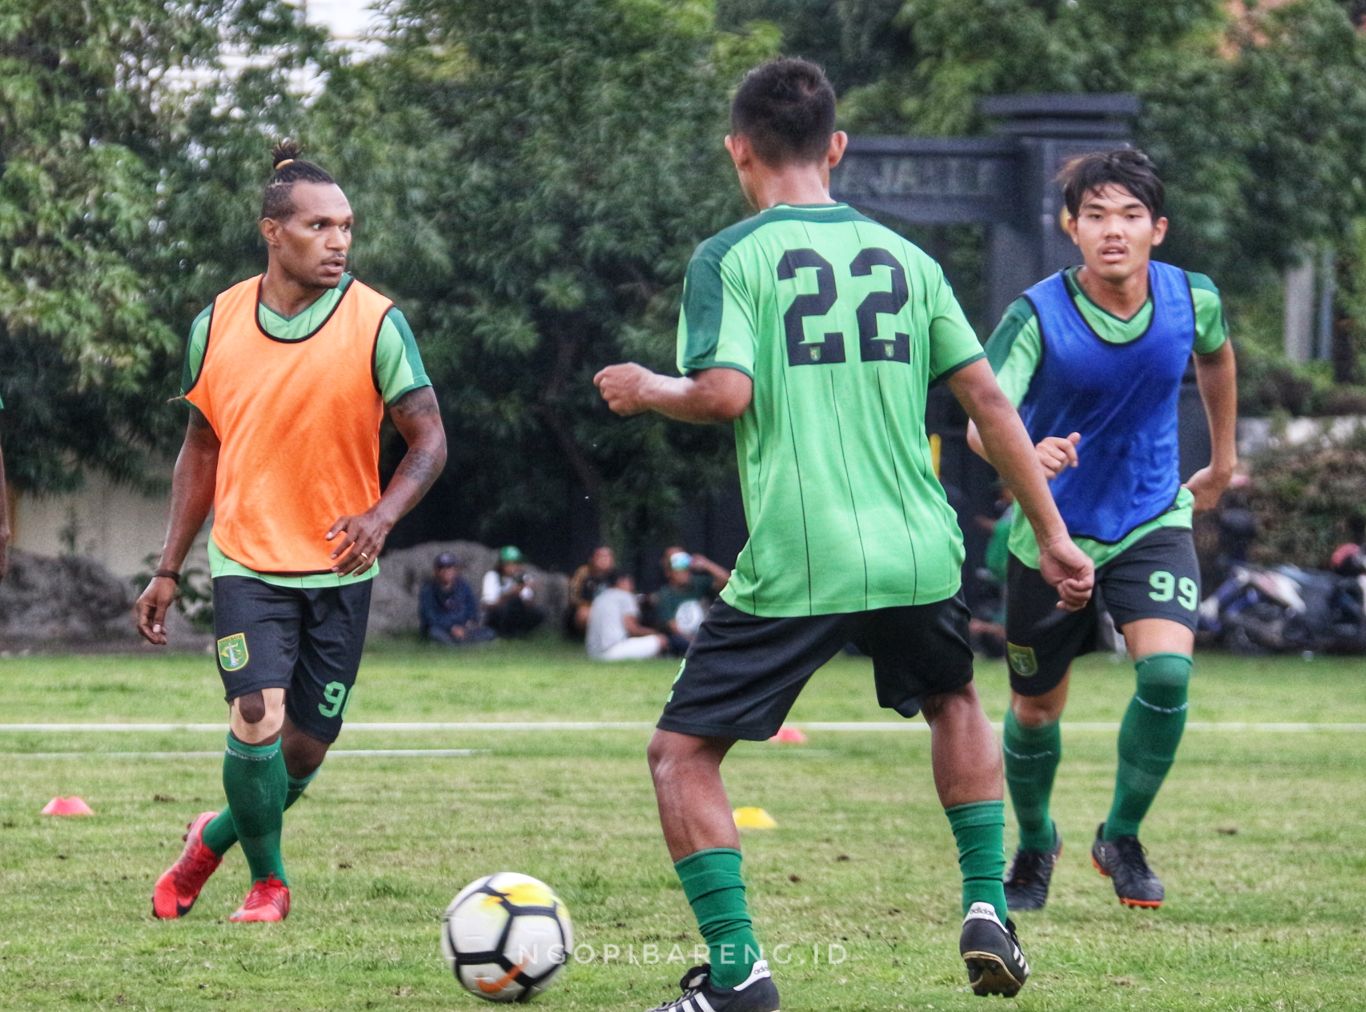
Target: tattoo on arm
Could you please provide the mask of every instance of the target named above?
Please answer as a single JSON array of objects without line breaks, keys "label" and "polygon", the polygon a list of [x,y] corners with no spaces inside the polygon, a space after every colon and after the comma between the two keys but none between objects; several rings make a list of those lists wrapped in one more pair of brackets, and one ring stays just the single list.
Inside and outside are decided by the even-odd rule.
[{"label": "tattoo on arm", "polygon": [[[400,514],[405,513],[426,493],[446,466],[446,437],[436,396],[431,387],[422,387],[405,394],[389,407],[391,419],[407,444],[407,450],[394,475],[394,479],[401,479],[400,486],[407,485],[399,494],[404,500]],[[390,489],[395,488],[391,480]]]},{"label": "tattoo on arm", "polygon": [[397,426],[404,420],[416,419],[422,416],[435,415],[439,417],[439,406],[432,387],[422,387],[410,391],[388,406],[391,418]]},{"label": "tattoo on arm", "polygon": [[406,453],[395,473],[395,477],[401,477],[412,482],[418,486],[422,493],[426,492],[441,472],[444,462],[438,459],[436,455],[420,447],[410,447]]}]

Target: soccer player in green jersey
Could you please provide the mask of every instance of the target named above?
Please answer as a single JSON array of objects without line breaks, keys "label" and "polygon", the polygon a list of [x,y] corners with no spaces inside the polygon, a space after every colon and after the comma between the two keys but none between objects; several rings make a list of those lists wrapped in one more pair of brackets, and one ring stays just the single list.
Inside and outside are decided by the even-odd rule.
[{"label": "soccer player in green jersey", "polygon": [[679,377],[665,377],[633,363],[608,366],[594,380],[611,410],[626,416],[650,410],[687,422],[734,422],[749,541],[679,671],[648,751],[666,843],[709,950],[710,963],[684,975],[682,996],[657,1007],[660,1011],[769,1012],[780,1004],[747,909],[737,832],[720,774],[721,760],[737,739],[764,740],[776,732],[806,680],[850,640],[872,658],[879,702],[908,718],[922,711],[932,730],[935,782],[959,848],[965,918],[959,947],[976,994],[1015,994],[1029,973],[1008,918],[999,876],[1004,870],[1004,816],[999,752],[973,687],[967,612],[959,592],[963,548],[955,518],[931,465],[923,414],[929,382],[943,378],[986,436],[990,451],[1038,535],[1043,568],[1065,607],[1079,608],[1090,598],[1091,563],[1068,539],[1027,434],[999,388],[938,264],[903,238],[829,197],[829,175],[848,139],[834,128],[834,93],[819,67],[787,58],[752,69],[734,96],[727,146],[746,199],[759,212],[702,243],[688,266],[678,333]]},{"label": "soccer player in green jersey", "polygon": [[[1209,278],[1151,259],[1166,233],[1162,184],[1147,156],[1131,148],[1079,157],[1061,175],[1070,231],[1084,262],[1044,279],[1009,306],[986,349],[1004,392],[1020,409],[1069,530],[1095,564],[1100,596],[1122,635],[1136,670],[1136,686],[1119,731],[1117,776],[1112,805],[1092,844],[1092,860],[1128,907],[1158,907],[1165,888],[1147,864],[1137,831],[1174,760],[1186,717],[1200,581],[1191,531],[1192,511],[1214,507],[1236,467],[1236,366],[1217,290]],[[1060,720],[1067,699],[1072,659],[1095,648],[1099,615],[1095,603],[1067,617],[1053,612],[1031,530],[1017,521],[1010,535],[1007,586],[1007,646],[1012,694],[1004,732],[1005,773],[1020,830],[1020,841],[1006,886],[1007,902],[1016,910],[1043,907],[1062,840],[1048,807],[1061,752]],[[1211,436],[1211,460],[1182,486],[1179,476],[1177,408],[1181,382],[1192,357]]]}]

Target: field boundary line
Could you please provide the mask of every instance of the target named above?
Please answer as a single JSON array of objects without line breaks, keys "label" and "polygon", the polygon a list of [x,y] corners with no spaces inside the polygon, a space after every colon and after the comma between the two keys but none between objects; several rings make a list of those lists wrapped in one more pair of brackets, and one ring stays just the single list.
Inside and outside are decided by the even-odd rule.
[{"label": "field boundary line", "polygon": [[[350,722],[344,725],[347,731],[402,733],[452,731],[474,732],[603,731],[621,730],[648,731],[655,725],[648,721],[444,721],[421,722],[402,721],[398,722]],[[132,733],[223,732],[226,723],[174,722],[121,723],[92,722],[30,723],[0,723],[0,733]],[[1301,722],[1203,721],[1193,720],[1186,723],[1186,731],[1296,733],[1337,732],[1366,733],[1366,722]],[[798,721],[791,724],[806,730],[825,732],[925,732],[929,727],[922,721]],[[1066,723],[1068,730],[1114,732],[1120,727],[1117,721],[1076,721]]]},{"label": "field boundary line", "polygon": [[[89,750],[58,752],[0,752],[0,757],[47,760],[79,758],[173,759],[194,758],[222,758],[223,748],[215,751],[93,751]],[[382,748],[378,749],[331,749],[327,757],[352,757],[441,758],[468,757],[487,753],[486,749],[397,749]]]}]

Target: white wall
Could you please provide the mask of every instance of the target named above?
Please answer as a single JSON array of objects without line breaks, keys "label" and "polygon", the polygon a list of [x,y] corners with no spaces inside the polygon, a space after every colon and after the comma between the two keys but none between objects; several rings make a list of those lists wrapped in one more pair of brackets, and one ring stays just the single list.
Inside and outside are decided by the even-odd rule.
[{"label": "white wall", "polygon": [[[165,532],[169,502],[169,492],[149,496],[116,484],[97,474],[87,472],[84,487],[76,493],[52,496],[18,495],[11,518],[12,547],[50,557],[74,553],[95,559],[117,576],[130,577],[146,569],[145,556],[160,551]],[[202,533],[190,555],[191,565],[208,566],[203,544],[207,533]],[[166,465],[166,475],[169,480],[170,464]]]}]

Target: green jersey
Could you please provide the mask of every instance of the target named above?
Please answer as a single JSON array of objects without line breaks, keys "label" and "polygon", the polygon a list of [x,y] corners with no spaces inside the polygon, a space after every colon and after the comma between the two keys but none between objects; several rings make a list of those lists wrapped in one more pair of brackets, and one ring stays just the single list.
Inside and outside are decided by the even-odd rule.
[{"label": "green jersey", "polygon": [[[375,382],[387,406],[413,390],[430,385],[412,331],[400,310],[393,306],[385,315],[376,339],[374,362]],[[312,334],[328,319],[353,278],[346,273],[336,288],[325,291],[316,301],[294,316],[282,316],[258,301],[258,322],[264,332],[279,341],[299,340]],[[208,547],[211,576],[216,577],[229,575],[246,576],[279,586],[302,588],[336,586],[372,578],[378,573],[379,561],[358,574],[347,576],[329,573],[289,576],[256,572],[228,557],[211,538]],[[193,388],[202,368],[208,340],[212,307],[203,310],[192,324],[182,372],[181,395]]]},{"label": "green jersey", "polygon": [[696,250],[688,269],[678,332],[678,367],[685,375],[716,367],[739,370],[753,379],[753,401],[735,424],[739,475],[750,537],[721,596],[739,611],[769,617],[843,613],[941,601],[959,590],[963,548],[956,518],[935,475],[924,420],[928,385],[984,355],[939,266],[915,245],[843,204],[772,207],[711,237]]},{"label": "green jersey", "polygon": [[[1024,399],[1044,353],[1038,319],[1030,302],[1022,297],[1011,303],[986,344],[986,353],[1004,393],[1017,408]],[[1153,309],[1152,297],[1127,321],[1109,312],[1090,300],[1076,279],[1076,268],[1071,268],[1064,275],[1072,300],[1088,324],[1102,340],[1117,344],[1128,343],[1146,334],[1150,327]],[[1208,276],[1188,271],[1196,329],[1194,353],[1208,354],[1218,350],[1228,338],[1228,327],[1218,290]],[[1099,567],[1151,532],[1160,527],[1191,527],[1194,497],[1183,487],[1169,511],[1129,532],[1119,543],[1106,543],[1078,537],[1075,542]],[[1009,540],[1010,552],[1031,568],[1039,568],[1038,548],[1031,528],[1017,509]]]}]

